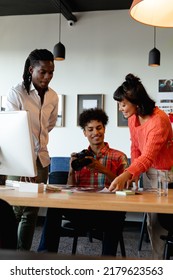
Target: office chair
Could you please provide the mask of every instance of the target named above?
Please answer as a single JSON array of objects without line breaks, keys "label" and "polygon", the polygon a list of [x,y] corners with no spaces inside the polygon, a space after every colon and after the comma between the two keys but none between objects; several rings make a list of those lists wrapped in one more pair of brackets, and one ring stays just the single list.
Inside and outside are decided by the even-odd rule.
[{"label": "office chair", "polygon": [[168,234],[166,235],[161,235],[160,237],[164,242],[165,240],[165,245],[163,255],[163,259],[167,260],[170,259],[171,256],[173,256],[173,214],[158,214],[158,218],[161,226],[168,231]]},{"label": "office chair", "polygon": [[0,248],[3,249],[17,249],[17,223],[16,219],[12,206],[4,200],[0,199]]},{"label": "office chair", "polygon": [[[72,254],[76,254],[77,247],[78,237],[88,237],[90,242],[92,242],[94,238],[99,240],[102,241],[103,236],[103,232],[99,232],[96,230],[92,228],[87,230],[76,228],[71,221],[65,220],[63,220],[60,235],[64,237],[73,237],[72,252]],[[123,233],[122,233],[119,240],[120,249],[122,257],[126,257],[125,245],[124,242]],[[59,244],[58,245],[59,247]]]},{"label": "office chair", "polygon": [[59,171],[67,171],[67,172],[69,171],[70,163],[70,157],[51,157],[50,168],[49,172],[50,170],[50,172]]},{"label": "office chair", "polygon": [[[77,249],[78,236],[79,237],[88,237],[90,242],[92,242],[92,238],[95,238],[101,240],[101,237],[98,238],[98,233],[93,230],[88,229],[87,231],[82,229],[76,228],[73,226],[72,222],[68,221],[63,215],[62,217],[62,225],[60,231],[60,236],[57,237],[59,242],[60,240],[60,237],[73,237],[72,254],[75,254]],[[67,171],[54,171],[49,174],[49,184],[65,184],[67,183],[68,173]],[[123,234],[122,234],[119,241],[120,243],[120,247],[122,256],[124,257],[126,256],[125,247],[124,243]],[[58,246],[59,248],[59,243],[58,241]]]},{"label": "office chair", "polygon": [[54,172],[50,172],[48,180],[49,184],[63,184],[63,185],[67,184],[68,175],[68,171],[52,171]]},{"label": "office chair", "polygon": [[144,238],[144,233],[145,235],[145,240],[147,243],[150,242],[148,233],[147,228],[147,213],[145,213],[144,212],[143,217],[141,228],[139,242],[138,247],[138,251],[141,251],[142,247],[142,243]]},{"label": "office chair", "polygon": [[[170,256],[173,256],[173,216],[172,214],[158,214],[158,218],[161,225],[161,226],[167,230],[168,230],[168,235],[161,235],[160,238],[165,241],[165,246],[163,255],[164,259],[170,259]],[[143,236],[144,238],[144,233],[146,233],[146,242],[150,242],[148,233],[147,228],[147,224],[146,219],[147,221],[147,215],[148,214],[144,213],[142,225],[141,230],[139,243],[138,247],[138,251],[140,251],[142,246]],[[173,185],[172,180],[168,185],[168,189],[173,189]]]},{"label": "office chair", "polygon": [[[168,231],[168,234],[166,235],[161,235],[160,237],[164,242],[165,240],[165,245],[163,255],[163,259],[167,260],[170,259],[171,256],[173,256],[173,214],[163,214],[159,213],[158,215],[158,219],[161,226]],[[173,189],[173,185],[172,180],[168,185],[168,189]]]},{"label": "office chair", "polygon": [[[75,228],[70,221],[68,221],[63,215],[62,217],[62,225],[60,231],[60,236],[56,237],[59,239],[60,239],[60,237],[73,237],[72,254],[74,254],[76,253],[78,237],[81,236],[87,236],[88,233],[85,231],[80,230]],[[68,175],[68,171],[54,171],[49,173],[49,184],[65,184],[67,183]],[[59,242],[58,241],[58,246],[59,246]],[[91,242],[91,237],[90,240]],[[57,240],[59,241],[61,240]]]},{"label": "office chair", "polygon": [[[138,246],[138,251],[141,251],[142,247],[142,243],[144,239],[144,234],[145,236],[145,240],[148,244],[150,242],[148,233],[147,228],[147,213],[145,213],[144,212],[143,217],[141,228],[139,241]],[[144,189],[143,188],[143,177],[141,174],[139,182],[140,188]]]}]

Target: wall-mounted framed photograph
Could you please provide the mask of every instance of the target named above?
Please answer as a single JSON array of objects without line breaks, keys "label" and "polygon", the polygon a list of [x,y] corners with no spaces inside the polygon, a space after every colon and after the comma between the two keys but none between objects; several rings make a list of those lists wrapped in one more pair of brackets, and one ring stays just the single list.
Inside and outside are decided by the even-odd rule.
[{"label": "wall-mounted framed photograph", "polygon": [[163,80],[159,80],[159,92],[173,92],[173,79],[161,79]]},{"label": "wall-mounted framed photograph", "polygon": [[58,94],[59,101],[58,106],[58,114],[57,118],[56,127],[64,127],[65,125],[65,95],[60,95]]},{"label": "wall-mounted framed photograph", "polygon": [[128,125],[128,119],[124,117],[122,112],[120,111],[119,110],[117,105],[117,126],[120,127],[127,127]]},{"label": "wall-mounted framed photograph", "polygon": [[4,96],[0,96],[0,111],[5,111],[6,103],[7,97],[5,94]]},{"label": "wall-mounted framed photograph", "polygon": [[102,94],[80,94],[78,95],[77,96],[77,126],[78,124],[78,120],[79,116],[84,110],[92,108],[99,108],[103,109],[104,105],[104,95]]}]

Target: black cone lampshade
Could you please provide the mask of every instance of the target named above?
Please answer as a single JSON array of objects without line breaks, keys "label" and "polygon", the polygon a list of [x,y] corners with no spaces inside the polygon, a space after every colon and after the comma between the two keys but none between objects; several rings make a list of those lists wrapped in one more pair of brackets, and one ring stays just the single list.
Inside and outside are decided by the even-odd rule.
[{"label": "black cone lampshade", "polygon": [[65,58],[65,46],[60,42],[58,43],[54,46],[53,55],[54,53],[54,59],[60,61],[60,60],[64,60]]},{"label": "black cone lampshade", "polygon": [[160,66],[160,51],[155,47],[156,45],[156,28],[154,25],[154,47],[149,53],[149,61],[148,65],[153,67]]},{"label": "black cone lampshade", "polygon": [[154,66],[152,67],[156,66],[160,66],[160,52],[157,48],[153,48],[149,53],[149,66]]}]

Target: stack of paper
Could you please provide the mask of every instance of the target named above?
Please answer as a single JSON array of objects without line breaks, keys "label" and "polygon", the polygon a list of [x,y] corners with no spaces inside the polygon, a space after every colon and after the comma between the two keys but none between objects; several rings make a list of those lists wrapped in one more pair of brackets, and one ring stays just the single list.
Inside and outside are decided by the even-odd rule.
[{"label": "stack of paper", "polygon": [[135,193],[135,191],[131,190],[124,190],[120,191],[116,191],[115,194],[118,195],[126,196],[127,195],[134,195]]}]

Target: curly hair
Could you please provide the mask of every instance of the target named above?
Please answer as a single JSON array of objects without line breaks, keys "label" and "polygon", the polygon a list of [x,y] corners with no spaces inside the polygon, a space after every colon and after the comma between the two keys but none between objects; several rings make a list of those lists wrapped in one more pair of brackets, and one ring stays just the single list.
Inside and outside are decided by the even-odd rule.
[{"label": "curly hair", "polygon": [[105,126],[107,125],[109,119],[107,115],[102,109],[98,108],[89,108],[91,109],[84,110],[79,116],[79,125],[83,130],[85,127],[90,121],[95,120],[99,121],[100,122]]},{"label": "curly hair", "polygon": [[125,77],[125,81],[122,84],[122,85],[117,88],[113,95],[113,99],[120,102],[124,100],[125,99],[134,104],[138,106],[137,109],[137,114],[143,116],[152,114],[153,110],[155,107],[155,101],[151,99],[143,85],[138,77],[133,75],[134,74],[129,74]]},{"label": "curly hair", "polygon": [[23,82],[27,92],[29,93],[30,86],[32,78],[31,73],[30,75],[29,68],[30,66],[34,66],[39,65],[39,61],[50,61],[54,62],[54,57],[52,53],[49,50],[45,49],[34,49],[29,55],[25,62],[23,76]]}]

